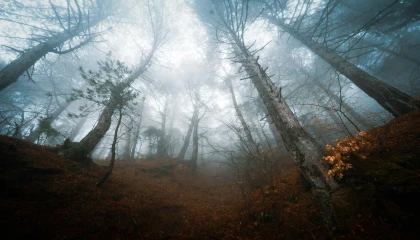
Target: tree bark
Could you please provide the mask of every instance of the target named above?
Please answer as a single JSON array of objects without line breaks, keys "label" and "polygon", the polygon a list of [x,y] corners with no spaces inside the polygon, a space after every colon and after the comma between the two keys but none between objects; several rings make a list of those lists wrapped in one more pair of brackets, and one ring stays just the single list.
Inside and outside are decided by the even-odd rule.
[{"label": "tree bark", "polygon": [[306,37],[296,31],[291,27],[285,24],[279,20],[273,17],[267,17],[271,22],[290,34],[292,36],[299,41],[345,76],[364,92],[369,96],[376,100],[382,107],[391,113],[394,117],[398,117],[407,113],[418,110],[418,108],[411,101],[412,97],[371,75],[365,71],[359,68],[352,63],[335,53],[331,50],[308,37]]},{"label": "tree bark", "polygon": [[112,172],[114,163],[115,161],[116,145],[118,136],[118,130],[120,126],[123,114],[122,113],[122,106],[120,106],[119,111],[119,116],[113,139],[113,141],[111,149],[111,159],[110,164],[106,173],[96,184],[97,188],[98,187],[101,185],[102,185]]}]

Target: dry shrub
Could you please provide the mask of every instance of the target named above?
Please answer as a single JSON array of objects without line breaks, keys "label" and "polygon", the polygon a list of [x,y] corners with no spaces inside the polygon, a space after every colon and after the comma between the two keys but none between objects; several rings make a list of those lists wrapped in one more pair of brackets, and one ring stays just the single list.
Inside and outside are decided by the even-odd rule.
[{"label": "dry shrub", "polygon": [[368,141],[366,132],[361,132],[356,135],[347,137],[343,140],[337,142],[334,148],[327,144],[326,147],[326,155],[324,158],[332,167],[328,172],[329,177],[337,177],[341,179],[344,175],[342,174],[348,169],[352,168],[352,164],[350,162],[352,155],[356,155],[363,160],[367,159],[372,148],[372,143]]}]

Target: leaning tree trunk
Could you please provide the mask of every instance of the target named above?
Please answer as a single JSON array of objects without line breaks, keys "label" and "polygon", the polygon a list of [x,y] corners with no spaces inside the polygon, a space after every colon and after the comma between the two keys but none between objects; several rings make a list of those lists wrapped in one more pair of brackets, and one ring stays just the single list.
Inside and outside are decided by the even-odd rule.
[{"label": "leaning tree trunk", "polygon": [[308,37],[306,37],[296,31],[291,27],[273,17],[268,17],[272,23],[278,26],[285,31],[298,40],[342,74],[345,76],[369,96],[376,100],[380,105],[388,111],[395,117],[397,117],[410,112],[418,110],[417,106],[411,102],[412,97],[371,75],[365,71],[359,68],[352,63],[335,53],[331,50]]},{"label": "leaning tree trunk", "polygon": [[[100,115],[97,123],[95,127],[78,143],[65,144],[61,150],[61,154],[65,157],[74,161],[89,161],[87,157],[94,150],[96,146],[100,141],[109,129],[111,125],[112,120],[112,116],[115,110],[118,105],[117,98],[111,95],[110,99],[102,111]],[[119,92],[121,92],[126,88],[130,86],[139,76],[147,70],[152,59],[155,48],[153,48],[147,57],[140,66],[135,69],[126,79],[117,86],[119,88]]]},{"label": "leaning tree trunk", "polygon": [[278,148],[282,147],[284,144],[282,139],[281,134],[277,128],[276,127],[274,123],[273,118],[269,115],[267,115],[267,121],[269,125],[269,127],[272,133],[275,140],[276,144]]},{"label": "leaning tree trunk", "polygon": [[95,148],[97,144],[98,144],[109,129],[111,125],[112,120],[112,116],[115,110],[119,103],[112,97],[108,103],[104,108],[101,113],[98,121],[95,127],[78,143],[74,143],[69,146],[63,146],[62,155],[74,161],[79,161],[83,162],[86,161],[87,157]]},{"label": "leaning tree trunk", "polygon": [[292,156],[297,164],[302,174],[311,185],[314,194],[320,207],[328,227],[332,230],[335,225],[335,214],[331,203],[330,190],[338,188],[334,180],[329,178],[327,168],[321,163],[323,155],[321,149],[311,137],[301,126],[278,89],[273,83],[265,71],[260,65],[253,55],[249,53],[248,49],[241,44],[241,41],[236,38],[235,41],[237,45],[233,46],[235,50],[235,54],[244,68],[257,90],[271,117],[276,128],[281,134],[285,147]]},{"label": "leaning tree trunk", "polygon": [[240,110],[236,101],[236,99],[231,80],[229,77],[227,80],[226,78],[226,83],[229,88],[231,95],[235,111],[241,123],[243,130],[244,130],[247,141],[246,146],[251,154],[258,154],[259,151],[258,146],[254,140],[251,134],[251,132],[247,123],[246,123],[241,111]]},{"label": "leaning tree trunk", "polygon": [[[0,70],[0,91],[18,80],[18,78],[32,66],[41,58],[50,52],[54,52],[57,47],[81,33],[85,29],[78,24],[72,28],[61,32],[56,34],[52,37],[50,37],[47,41],[39,43],[39,44],[29,49],[24,51],[19,57]],[[101,21],[92,21],[89,26],[91,27],[99,23]]]},{"label": "leaning tree trunk", "polygon": [[186,151],[187,151],[189,144],[191,136],[195,123],[198,119],[198,105],[196,106],[194,106],[194,110],[192,118],[190,123],[189,126],[186,137],[185,138],[183,146],[177,158],[179,160],[184,160]]}]

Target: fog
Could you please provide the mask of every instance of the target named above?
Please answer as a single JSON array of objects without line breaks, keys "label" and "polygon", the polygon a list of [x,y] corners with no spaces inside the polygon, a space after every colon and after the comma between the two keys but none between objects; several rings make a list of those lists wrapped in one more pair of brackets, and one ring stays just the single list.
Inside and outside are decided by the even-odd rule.
[{"label": "fog", "polygon": [[[114,0],[92,1],[3,1],[0,5],[0,60],[2,88],[0,94],[0,133],[44,145],[61,145],[67,137],[73,142],[79,142],[101,123],[100,116],[109,100],[94,101],[95,95],[88,96],[89,80],[82,77],[80,66],[86,71],[98,72],[98,61],[105,61],[109,53],[110,59],[121,62],[131,71],[144,65],[144,69],[127,86],[136,96],[125,105],[117,143],[117,159],[133,158],[178,157],[192,123],[197,130],[198,157],[205,161],[226,160],[236,152],[241,153],[248,144],[244,127],[245,122],[259,149],[285,149],[281,140],[276,142],[276,126],[270,126],[276,119],[270,118],[269,107],[252,80],[244,59],[235,51],[248,50],[284,99],[300,125],[318,145],[333,144],[335,140],[382,125],[405,110],[390,110],[383,107],[399,108],[385,101],[388,97],[375,96],[375,91],[364,85],[367,80],[350,78],[340,67],[339,58],[335,64],[322,59],[321,53],[313,50],[303,38],[314,41],[348,62],[354,67],[401,93],[403,97],[393,96],[401,103],[420,94],[419,63],[420,59],[418,14],[412,9],[418,9],[417,1],[350,1],[346,4],[329,1],[315,1],[311,4],[294,1],[282,1],[282,6],[273,3],[277,1],[248,1],[247,15],[235,13],[223,19],[223,4],[210,1],[176,0],[122,1]],[[89,154],[96,160],[109,159],[118,115],[115,109],[111,124]],[[21,71],[15,65],[5,71],[15,61],[43,43],[47,51],[33,54],[38,56]],[[192,135],[184,159],[192,159],[194,141]],[[226,79],[231,79],[237,105],[235,109]],[[70,35],[58,41],[66,31]],[[110,79],[117,85],[122,79]],[[377,86],[378,91],[385,91],[382,86]],[[238,110],[243,116],[242,120],[238,118]],[[195,120],[192,112],[197,111]]]}]

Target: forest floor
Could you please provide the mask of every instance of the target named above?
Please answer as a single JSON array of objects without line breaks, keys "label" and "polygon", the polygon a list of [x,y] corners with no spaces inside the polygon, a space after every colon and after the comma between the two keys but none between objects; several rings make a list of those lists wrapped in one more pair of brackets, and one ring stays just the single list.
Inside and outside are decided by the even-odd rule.
[{"label": "forest floor", "polygon": [[279,159],[281,170],[269,186],[261,184],[256,188],[243,193],[240,182],[231,180],[233,175],[226,166],[210,162],[200,168],[199,172],[191,172],[186,163],[168,159],[127,161],[117,161],[110,177],[101,187],[94,187],[106,170],[108,162],[96,162],[86,165],[65,160],[57,154],[58,148],[40,146],[20,140],[0,136],[0,222],[2,234],[10,239],[38,238],[49,239],[418,239],[420,232],[419,208],[420,164],[420,111],[395,119],[383,127],[369,131],[360,141],[370,141],[368,158],[358,159],[358,152],[350,156],[353,166],[340,181],[342,188],[333,194],[334,206],[337,213],[338,225],[334,235],[330,236],[309,188],[302,179],[293,162],[287,159]]}]

